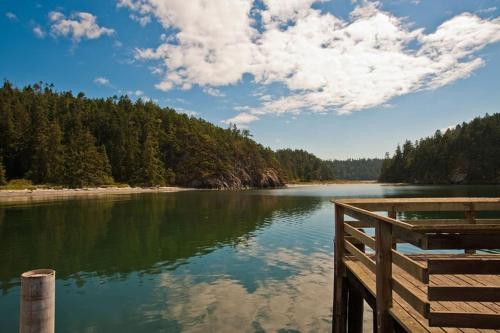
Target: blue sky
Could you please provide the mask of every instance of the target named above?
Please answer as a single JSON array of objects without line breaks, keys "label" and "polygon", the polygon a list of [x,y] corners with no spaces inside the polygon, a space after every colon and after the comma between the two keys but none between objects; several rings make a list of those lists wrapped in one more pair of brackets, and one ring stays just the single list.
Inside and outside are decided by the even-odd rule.
[{"label": "blue sky", "polygon": [[126,94],[134,98],[149,98],[156,102],[202,118],[224,127],[230,123],[249,128],[257,141],[273,148],[303,148],[323,158],[380,157],[406,139],[414,140],[431,134],[435,131],[486,114],[500,111],[500,0],[447,1],[415,0],[372,1],[256,0],[131,0],[85,1],[81,0],[27,1],[4,0],[0,4],[0,75],[19,86],[41,81],[55,84],[57,90],[84,91],[90,98]]}]

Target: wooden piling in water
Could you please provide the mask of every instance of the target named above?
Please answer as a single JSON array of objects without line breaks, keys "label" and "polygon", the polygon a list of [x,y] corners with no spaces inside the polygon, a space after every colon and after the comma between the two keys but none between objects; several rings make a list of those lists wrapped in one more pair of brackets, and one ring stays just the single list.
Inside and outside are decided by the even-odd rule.
[{"label": "wooden piling in water", "polygon": [[55,327],[55,271],[51,269],[38,269],[26,272],[21,275],[20,323],[19,333],[54,333]]}]

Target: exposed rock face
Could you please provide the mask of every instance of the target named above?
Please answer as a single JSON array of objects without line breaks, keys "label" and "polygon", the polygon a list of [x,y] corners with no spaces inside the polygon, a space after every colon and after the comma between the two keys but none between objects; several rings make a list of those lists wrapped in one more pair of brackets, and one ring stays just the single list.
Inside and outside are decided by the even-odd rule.
[{"label": "exposed rock face", "polygon": [[281,187],[285,185],[276,169],[270,168],[265,169],[252,177],[245,169],[239,168],[234,172],[227,172],[215,175],[208,176],[200,179],[194,179],[186,184],[188,187],[203,188],[226,190],[233,190],[253,188],[270,188]]}]

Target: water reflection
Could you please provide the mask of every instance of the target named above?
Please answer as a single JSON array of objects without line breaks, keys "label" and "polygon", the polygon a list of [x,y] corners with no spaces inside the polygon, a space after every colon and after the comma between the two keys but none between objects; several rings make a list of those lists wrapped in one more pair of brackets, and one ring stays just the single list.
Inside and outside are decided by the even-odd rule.
[{"label": "water reflection", "polygon": [[124,274],[135,271],[147,272],[157,270],[159,265],[174,265],[183,259],[202,254],[224,245],[244,243],[255,232],[277,218],[284,217],[294,219],[316,209],[321,202],[315,198],[285,198],[247,195],[243,193],[197,192],[186,192],[174,194],[138,195],[132,200],[107,199],[91,200],[75,200],[29,206],[0,207],[0,278],[3,293],[17,283],[17,277],[20,272],[37,267],[55,267],[59,278],[75,277],[82,284],[87,273],[95,272],[102,275]]}]

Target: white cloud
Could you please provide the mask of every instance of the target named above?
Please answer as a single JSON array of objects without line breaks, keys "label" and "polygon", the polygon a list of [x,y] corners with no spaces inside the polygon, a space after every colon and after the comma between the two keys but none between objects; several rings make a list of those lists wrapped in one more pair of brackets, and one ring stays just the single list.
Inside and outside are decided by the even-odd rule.
[{"label": "white cloud", "polygon": [[203,92],[207,93],[209,95],[216,97],[225,97],[226,95],[218,89],[212,87],[206,86],[208,87],[203,87]]},{"label": "white cloud", "polygon": [[237,125],[240,128],[247,128],[250,123],[260,119],[257,115],[247,112],[242,112],[237,115],[229,119],[223,121],[224,124],[229,124],[227,125],[233,124]]},{"label": "white cloud", "polygon": [[77,12],[73,14],[68,18],[60,12],[56,11],[49,12],[49,19],[51,23],[51,30],[54,36],[62,36],[71,38],[76,42],[78,42],[82,39],[97,39],[103,35],[107,35],[109,36],[115,33],[114,29],[104,27],[100,27],[97,23],[97,17],[91,14],[84,12]]},{"label": "white cloud", "polygon": [[18,18],[14,13],[10,12],[6,12],[5,15],[8,19],[14,21],[18,20]]},{"label": "white cloud", "polygon": [[94,83],[101,86],[111,86],[110,80],[104,77],[97,77],[94,79]]},{"label": "white cloud", "polygon": [[45,32],[40,25],[36,25],[32,30],[36,37],[39,38],[44,38],[45,36]]},{"label": "white cloud", "polygon": [[133,20],[139,23],[143,27],[147,25],[151,22],[151,17],[149,16],[140,16],[132,14],[128,16]]},{"label": "white cloud", "polygon": [[254,0],[194,0],[187,2],[183,0],[119,0],[119,5],[139,14],[154,16],[164,28],[175,32],[163,37],[158,48],[136,49],[136,58],[159,62],[165,69],[162,81],[155,86],[164,91],[174,88],[189,89],[194,85],[214,88],[238,83],[248,73],[261,85],[279,83],[287,88],[287,94],[280,96],[268,96],[260,99],[261,105],[225,121],[247,124],[258,119],[265,114],[299,113],[305,111],[323,113],[333,110],[341,114],[387,104],[392,98],[425,89],[435,89],[466,77],[485,64],[477,52],[489,44],[500,41],[500,18],[484,19],[469,13],[460,14],[444,22],[432,33],[420,28],[411,28],[404,19],[382,10],[376,2],[361,1],[347,20],[311,7],[317,0],[263,0],[264,8],[258,11],[262,18],[262,25],[256,26]]}]

